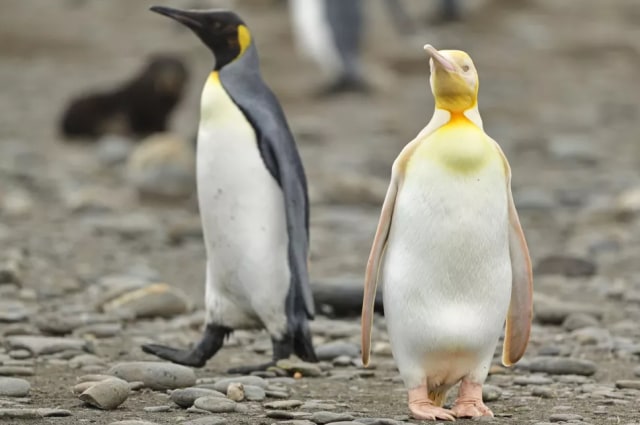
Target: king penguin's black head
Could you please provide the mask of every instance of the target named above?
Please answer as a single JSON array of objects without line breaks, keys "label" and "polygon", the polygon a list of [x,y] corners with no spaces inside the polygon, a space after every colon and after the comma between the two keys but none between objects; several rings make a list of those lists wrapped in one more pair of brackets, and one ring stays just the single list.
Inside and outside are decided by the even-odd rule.
[{"label": "king penguin's black head", "polygon": [[243,54],[251,43],[251,36],[247,27],[240,17],[231,11],[223,10],[181,10],[153,5],[150,10],[176,20],[189,28],[210,48],[216,58],[215,70],[219,70]]}]

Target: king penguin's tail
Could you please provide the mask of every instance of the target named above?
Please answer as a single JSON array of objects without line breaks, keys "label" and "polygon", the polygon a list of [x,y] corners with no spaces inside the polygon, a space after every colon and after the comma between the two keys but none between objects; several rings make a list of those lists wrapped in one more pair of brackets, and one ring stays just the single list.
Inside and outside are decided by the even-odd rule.
[{"label": "king penguin's tail", "polygon": [[313,346],[312,339],[308,323],[305,317],[303,320],[299,320],[295,327],[293,337],[293,343],[294,353],[302,360],[306,362],[319,362]]}]

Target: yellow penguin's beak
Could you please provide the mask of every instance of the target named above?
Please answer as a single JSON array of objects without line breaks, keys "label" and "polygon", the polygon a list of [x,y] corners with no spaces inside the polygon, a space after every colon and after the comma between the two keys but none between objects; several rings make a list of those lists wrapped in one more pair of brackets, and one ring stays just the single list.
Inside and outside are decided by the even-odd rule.
[{"label": "yellow penguin's beak", "polygon": [[427,53],[434,61],[434,63],[441,66],[445,70],[449,72],[456,72],[457,70],[455,64],[438,52],[439,51],[429,44],[424,45],[424,49]]}]

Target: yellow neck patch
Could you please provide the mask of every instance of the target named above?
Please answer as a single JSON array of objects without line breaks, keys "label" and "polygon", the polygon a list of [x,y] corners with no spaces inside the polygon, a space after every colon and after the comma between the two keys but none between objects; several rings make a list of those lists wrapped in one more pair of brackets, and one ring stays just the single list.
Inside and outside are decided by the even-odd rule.
[{"label": "yellow neck patch", "polygon": [[212,72],[211,72],[206,83],[207,84],[221,85],[220,84],[220,78],[219,73],[218,71],[214,71]]},{"label": "yellow neck patch", "polygon": [[424,140],[416,150],[408,166],[417,166],[425,160],[445,167],[456,174],[471,174],[480,170],[498,155],[491,139],[462,113],[452,113],[450,121],[441,127]]},{"label": "yellow neck patch", "polygon": [[238,35],[238,40],[240,48],[240,53],[239,51],[238,57],[242,56],[243,54],[251,44],[251,34],[248,28],[244,25],[239,25],[237,29]]}]

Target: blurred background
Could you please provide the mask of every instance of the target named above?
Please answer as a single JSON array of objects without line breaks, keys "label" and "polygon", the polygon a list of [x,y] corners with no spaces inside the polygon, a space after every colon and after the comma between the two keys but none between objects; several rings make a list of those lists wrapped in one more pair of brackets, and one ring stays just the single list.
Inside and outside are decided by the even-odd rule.
[{"label": "blurred background", "polygon": [[[370,90],[320,95],[330,82],[316,62],[304,56],[296,43],[288,2],[275,0],[193,1],[5,0],[0,17],[0,253],[3,264],[15,264],[15,278],[42,300],[81,290],[85,284],[115,273],[155,277],[183,291],[199,307],[203,299],[204,255],[196,202],[193,193],[193,146],[197,127],[200,91],[213,62],[210,53],[189,31],[147,10],[152,3],[183,8],[232,7],[248,22],[258,47],[264,77],[280,99],[298,143],[309,178],[311,203],[312,282],[359,286],[394,158],[428,121],[434,108],[428,84],[428,62],[422,46],[428,42],[441,49],[462,49],[470,53],[480,73],[480,109],[487,133],[501,144],[513,168],[513,189],[536,270],[537,294],[588,302],[607,296],[632,298],[640,293],[637,266],[640,255],[640,191],[638,125],[640,46],[640,4],[635,0],[460,0],[457,20],[443,20],[441,1],[402,1],[415,31],[399,31],[384,1],[364,1],[363,68]],[[164,134],[133,134],[116,123],[95,125],[102,129],[96,137],[67,138],[61,131],[63,115],[77,96],[113,91],[139,77],[152,56],[161,54],[179,60],[163,81],[177,94],[169,103]]]}]

